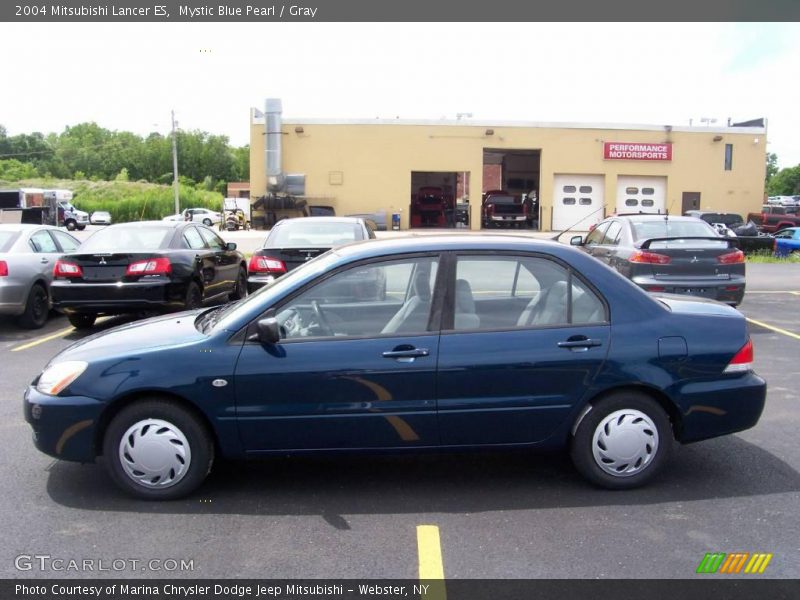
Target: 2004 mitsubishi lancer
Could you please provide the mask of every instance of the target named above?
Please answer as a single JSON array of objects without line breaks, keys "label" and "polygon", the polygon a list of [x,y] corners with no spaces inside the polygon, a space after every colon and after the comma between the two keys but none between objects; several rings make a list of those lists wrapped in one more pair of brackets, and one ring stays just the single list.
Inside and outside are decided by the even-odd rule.
[{"label": "2004 mitsubishi lancer", "polygon": [[[164,316],[123,326],[83,339],[53,358],[25,392],[24,413],[39,450],[63,460],[90,462],[102,456],[112,479],[126,492],[147,500],[184,497],[201,485],[218,454],[230,459],[307,452],[406,452],[493,447],[568,450],[578,471],[596,485],[616,489],[637,487],[652,479],[667,460],[675,441],[687,443],[744,430],[756,425],[765,403],[766,382],[753,372],[753,349],[743,315],[723,303],[681,296],[651,296],[601,262],[570,246],[509,236],[448,235],[355,243],[329,251],[234,304]],[[385,289],[364,288],[359,281],[385,281]]]}]

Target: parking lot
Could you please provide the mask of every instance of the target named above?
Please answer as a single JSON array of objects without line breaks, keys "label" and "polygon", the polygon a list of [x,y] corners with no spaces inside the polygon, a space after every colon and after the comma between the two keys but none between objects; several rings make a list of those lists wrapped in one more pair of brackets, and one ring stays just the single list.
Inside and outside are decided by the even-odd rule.
[{"label": "parking lot", "polygon": [[[756,429],[678,449],[661,476],[644,489],[616,493],[592,488],[574,471],[566,455],[494,454],[277,458],[218,469],[198,493],[183,501],[146,503],[125,498],[106,476],[102,465],[81,465],[53,460],[34,450],[21,408],[23,390],[53,355],[86,334],[73,330],[63,316],[52,317],[44,329],[33,332],[19,329],[8,319],[0,320],[2,447],[0,474],[5,482],[0,504],[4,541],[0,564],[1,577],[88,577],[419,578],[421,569],[440,567],[446,578],[691,578],[706,552],[766,552],[774,555],[764,576],[790,578],[800,577],[797,554],[800,549],[800,458],[797,378],[800,353],[800,265],[748,265],[748,293],[740,309],[749,320],[756,353],[756,369],[769,383],[767,407]],[[93,569],[59,570],[37,561],[28,571],[18,557],[35,555],[74,561],[92,560]],[[248,246],[263,237],[263,232],[240,232]],[[108,328],[127,319],[113,318],[100,322],[96,329]]]}]

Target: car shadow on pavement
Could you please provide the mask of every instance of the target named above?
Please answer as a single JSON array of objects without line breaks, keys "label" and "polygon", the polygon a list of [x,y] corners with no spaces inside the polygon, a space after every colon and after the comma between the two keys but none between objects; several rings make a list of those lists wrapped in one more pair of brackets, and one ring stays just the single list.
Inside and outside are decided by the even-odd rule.
[{"label": "car shadow on pavement", "polygon": [[560,454],[536,455],[527,452],[389,456],[282,457],[246,462],[220,462],[202,487],[187,499],[165,502],[146,502],[128,498],[111,483],[101,464],[83,465],[58,461],[49,468],[47,490],[52,500],[63,506],[92,510],[170,514],[319,515],[335,528],[348,529],[346,514],[471,513],[487,511],[625,505],[638,505],[764,495],[800,491],[800,473],[778,457],[734,435],[699,444],[677,447],[671,461],[650,485],[641,489],[619,492],[598,489],[585,482],[572,467],[567,457]]}]

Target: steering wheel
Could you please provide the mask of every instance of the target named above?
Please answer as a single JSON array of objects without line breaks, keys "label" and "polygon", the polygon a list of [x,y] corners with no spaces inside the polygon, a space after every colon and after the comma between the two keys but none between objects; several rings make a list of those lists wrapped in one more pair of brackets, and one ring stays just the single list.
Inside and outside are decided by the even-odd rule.
[{"label": "steering wheel", "polygon": [[334,332],[328,320],[322,312],[318,302],[315,300],[311,300],[311,306],[315,316],[317,317],[318,324],[324,335],[333,336]]}]

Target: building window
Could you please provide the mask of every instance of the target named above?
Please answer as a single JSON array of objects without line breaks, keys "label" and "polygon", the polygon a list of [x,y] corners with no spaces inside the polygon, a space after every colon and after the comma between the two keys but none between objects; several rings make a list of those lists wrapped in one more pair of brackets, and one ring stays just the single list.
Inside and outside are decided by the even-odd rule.
[{"label": "building window", "polygon": [[654,188],[644,187],[641,191],[643,195],[654,195]]},{"label": "building window", "polygon": [[562,201],[564,205],[575,205],[577,200],[573,197],[567,197],[562,199],[564,200]]},{"label": "building window", "polygon": [[732,164],[733,144],[725,144],[725,159],[724,170],[728,171],[732,170]]},{"label": "building window", "polygon": [[639,193],[639,189],[636,187],[627,187],[625,191],[627,195],[635,195]]},{"label": "building window", "polygon": [[576,187],[572,185],[568,185],[563,187],[563,192],[568,193],[573,193],[576,191]]},{"label": "building window", "polygon": [[641,204],[644,207],[653,207],[654,205],[654,200],[650,199],[642,199]]},{"label": "building window", "polygon": [[590,198],[580,198],[579,200],[579,204],[585,206],[591,205],[592,203],[592,199]]},{"label": "building window", "polygon": [[580,193],[587,194],[592,193],[592,186],[588,186],[584,185],[579,188]]},{"label": "building window", "polygon": [[630,199],[626,199],[625,204],[625,205],[629,207],[633,207],[638,205],[638,200],[628,198]]}]

